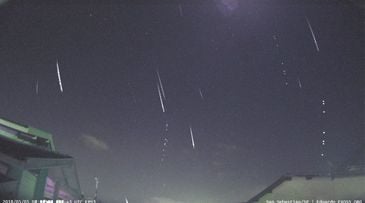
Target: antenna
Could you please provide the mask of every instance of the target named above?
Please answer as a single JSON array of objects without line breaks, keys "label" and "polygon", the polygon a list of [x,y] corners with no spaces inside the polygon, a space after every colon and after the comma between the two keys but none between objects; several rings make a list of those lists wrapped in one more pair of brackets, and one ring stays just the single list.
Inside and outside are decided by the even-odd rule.
[{"label": "antenna", "polygon": [[97,200],[97,196],[98,190],[99,181],[98,177],[95,176],[94,178],[95,182],[95,191],[94,200]]}]

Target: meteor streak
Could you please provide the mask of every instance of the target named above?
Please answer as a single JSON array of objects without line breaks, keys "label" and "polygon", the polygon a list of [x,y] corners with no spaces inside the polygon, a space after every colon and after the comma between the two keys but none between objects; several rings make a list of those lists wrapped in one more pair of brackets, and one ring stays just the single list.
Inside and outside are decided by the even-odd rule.
[{"label": "meteor streak", "polygon": [[36,93],[38,96],[39,88],[38,79],[36,82]]},{"label": "meteor streak", "polygon": [[162,111],[165,112],[165,108],[161,93],[160,87],[158,83],[157,85],[157,88],[158,92],[161,105]]},{"label": "meteor streak", "polygon": [[158,70],[156,70],[156,71],[158,78],[160,87],[162,94],[162,95],[164,98],[165,100],[166,98],[165,93],[161,79],[160,75]]},{"label": "meteor streak", "polygon": [[204,100],[204,96],[202,92],[201,88],[199,88],[199,93],[202,100]]},{"label": "meteor streak", "polygon": [[57,68],[58,79],[59,81],[60,91],[63,92],[62,82],[61,79],[59,65],[57,60],[56,66]]},{"label": "meteor streak", "polygon": [[298,77],[297,81],[298,79],[298,84],[301,89],[302,87],[301,81]]},{"label": "meteor streak", "polygon": [[193,149],[195,149],[195,145],[193,133],[191,125],[189,128],[190,128],[191,141],[192,143]]},{"label": "meteor streak", "polygon": [[316,47],[317,52],[319,52],[319,47],[315,36],[311,25],[307,17],[306,16],[306,21],[311,33],[314,43]]}]

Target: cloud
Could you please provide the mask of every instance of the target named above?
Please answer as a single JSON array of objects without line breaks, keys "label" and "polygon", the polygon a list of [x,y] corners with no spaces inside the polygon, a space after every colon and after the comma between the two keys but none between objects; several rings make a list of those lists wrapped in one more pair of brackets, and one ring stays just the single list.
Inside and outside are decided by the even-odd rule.
[{"label": "cloud", "polygon": [[171,199],[163,197],[153,197],[143,203],[184,203],[186,202],[178,201]]},{"label": "cloud", "polygon": [[110,149],[108,145],[105,141],[103,141],[96,137],[91,135],[84,134],[82,135],[81,136],[81,140],[84,145],[92,149],[100,151],[106,151]]}]

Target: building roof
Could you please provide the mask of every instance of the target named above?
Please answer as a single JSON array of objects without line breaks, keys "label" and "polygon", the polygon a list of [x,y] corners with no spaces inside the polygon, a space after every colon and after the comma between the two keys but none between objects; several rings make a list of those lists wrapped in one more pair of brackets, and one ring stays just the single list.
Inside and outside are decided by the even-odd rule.
[{"label": "building roof", "polygon": [[[247,201],[248,203],[252,202],[256,202],[262,197],[266,194],[268,193],[272,193],[274,189],[283,183],[283,182],[288,181],[292,179],[292,177],[288,175],[287,175],[280,177],[280,178],[266,188],[262,191]],[[308,178],[312,178],[314,176],[308,176]]]},{"label": "building roof", "polygon": [[365,182],[365,174],[347,174],[349,175],[333,176],[303,175],[286,175],[281,177],[262,191],[247,201],[247,203],[257,203],[266,202],[266,200],[280,200],[318,198],[321,199],[332,198],[336,199],[341,198],[354,199],[365,198],[365,189],[362,188]]},{"label": "building roof", "polygon": [[0,152],[18,160],[24,160],[28,158],[46,158],[59,159],[72,158],[71,156],[47,150],[43,148],[32,145],[22,143],[14,141],[8,138],[0,136]]},{"label": "building roof", "polygon": [[[315,182],[318,184],[329,184],[323,187],[329,189],[333,189],[337,186],[339,191],[335,191],[338,193],[341,191],[346,193],[346,189],[342,188],[335,185],[342,181],[343,183],[355,185],[359,183],[353,180],[357,177],[360,182],[360,186],[365,184],[365,142],[362,142],[361,146],[352,154],[351,158],[347,160],[340,165],[333,171],[328,175],[285,175],[281,177],[262,191],[247,201],[247,203],[260,202],[261,199],[267,196],[271,193],[278,193],[278,190],[282,190],[284,188],[289,188],[293,189],[294,185],[298,183],[300,186],[296,185],[295,187],[301,187],[300,191],[300,195],[306,193],[312,193],[316,190],[324,192],[322,188],[314,186],[309,182]],[[365,195],[365,190],[363,192]]]},{"label": "building roof", "polygon": [[0,117],[0,131],[3,136],[15,139],[16,140],[22,140],[26,142],[30,142],[36,145],[42,145],[46,147],[50,148],[54,151],[55,151],[55,147],[53,141],[52,134],[36,128],[22,124],[17,123],[8,119],[5,119]]}]

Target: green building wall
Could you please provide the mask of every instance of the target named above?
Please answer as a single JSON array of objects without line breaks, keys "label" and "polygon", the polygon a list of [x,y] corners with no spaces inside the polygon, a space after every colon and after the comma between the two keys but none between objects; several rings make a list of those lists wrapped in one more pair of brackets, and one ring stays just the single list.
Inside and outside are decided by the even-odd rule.
[{"label": "green building wall", "polygon": [[[0,193],[4,194],[8,197],[13,197],[17,199],[31,200],[36,199],[44,199],[45,191],[45,187],[47,182],[47,178],[50,174],[50,169],[56,169],[62,171],[62,177],[57,178],[63,178],[66,184],[65,187],[68,187],[68,179],[70,178],[76,182],[76,187],[68,188],[64,188],[66,192],[68,190],[76,197],[81,197],[80,185],[78,181],[77,172],[73,162],[67,162],[67,165],[63,165],[66,163],[63,159],[52,158],[36,161],[41,165],[48,161],[51,165],[56,163],[61,165],[49,167],[43,167],[31,169],[26,169],[24,166],[28,164],[26,160],[18,160],[7,155],[8,151],[2,151],[0,154],[0,163],[8,168],[6,172],[2,172],[2,175],[6,175],[11,181],[0,182]],[[38,149],[40,147],[48,151],[57,153],[55,150],[55,146],[53,140],[53,136],[49,133],[36,128],[20,124],[4,119],[0,118],[0,137],[6,138],[6,140],[10,140],[14,142],[32,146]],[[72,171],[72,176],[67,175],[64,173],[65,167],[68,168]],[[73,157],[65,156],[69,159]]]}]

